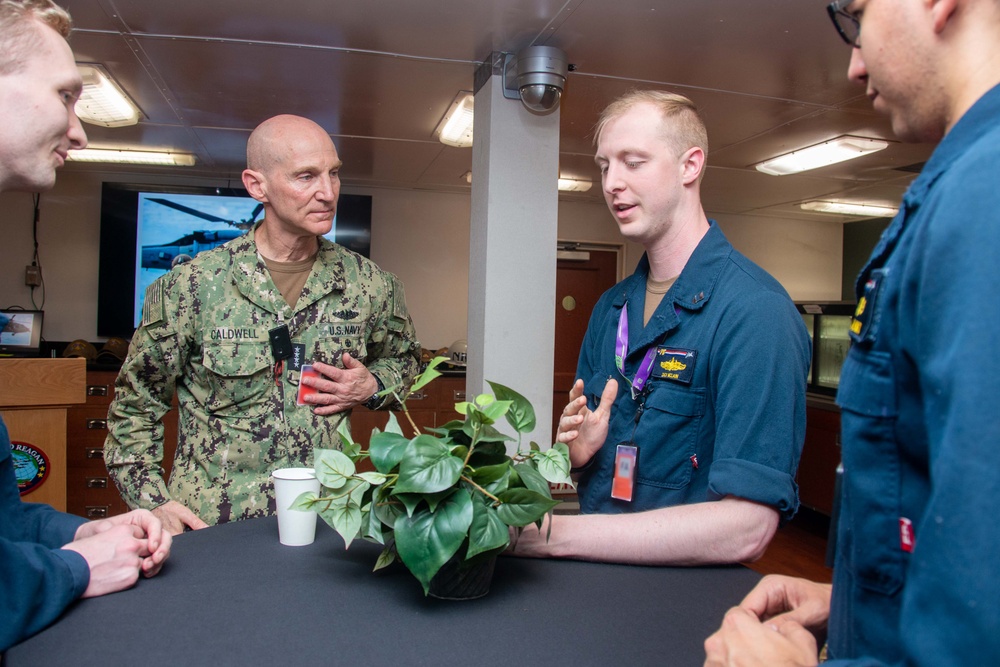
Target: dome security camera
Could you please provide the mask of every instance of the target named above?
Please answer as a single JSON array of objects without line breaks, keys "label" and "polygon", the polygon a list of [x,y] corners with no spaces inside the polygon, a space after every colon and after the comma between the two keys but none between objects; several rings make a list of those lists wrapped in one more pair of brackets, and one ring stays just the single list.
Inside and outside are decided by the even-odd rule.
[{"label": "dome security camera", "polygon": [[516,72],[516,88],[525,107],[534,113],[546,113],[556,108],[559,103],[568,71],[568,63],[566,54],[558,48],[543,46],[532,46],[518,51],[514,68]]}]

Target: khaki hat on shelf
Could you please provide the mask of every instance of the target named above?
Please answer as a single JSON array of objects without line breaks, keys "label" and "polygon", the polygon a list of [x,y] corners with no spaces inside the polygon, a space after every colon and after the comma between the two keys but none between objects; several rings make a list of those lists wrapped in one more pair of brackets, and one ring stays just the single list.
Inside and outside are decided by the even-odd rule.
[{"label": "khaki hat on shelf", "polygon": [[77,339],[67,345],[62,354],[63,358],[80,357],[84,358],[90,361],[95,361],[98,355],[97,351],[94,345],[87,341],[82,339]]},{"label": "khaki hat on shelf", "polygon": [[123,338],[117,337],[112,337],[107,340],[100,351],[97,355],[97,360],[106,363],[123,362],[127,355],[129,347],[129,342]]}]

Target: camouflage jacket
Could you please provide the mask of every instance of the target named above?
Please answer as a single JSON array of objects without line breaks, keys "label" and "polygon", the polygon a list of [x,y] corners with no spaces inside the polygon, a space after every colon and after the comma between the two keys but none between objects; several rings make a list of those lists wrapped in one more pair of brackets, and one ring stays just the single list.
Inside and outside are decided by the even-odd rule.
[{"label": "camouflage jacket", "polygon": [[[209,524],[273,514],[274,502],[270,472],[281,467],[311,465],[312,447],[337,447],[336,428],[350,413],[317,417],[309,406],[296,406],[298,373],[287,360],[279,378],[268,337],[269,329],[287,323],[293,344],[304,345],[304,362],[319,361],[340,366],[344,351],[359,359],[388,388],[417,373],[421,353],[398,279],[357,254],[321,238],[317,260],[294,309],[286,304],[257,253],[253,230],[172,270],[147,288],[142,321],[117,380],[109,412],[105,459],[110,474],[129,506],[154,508],[172,499],[187,506]],[[170,409],[175,393],[179,407],[179,435],[168,485],[163,479],[163,415]]]}]

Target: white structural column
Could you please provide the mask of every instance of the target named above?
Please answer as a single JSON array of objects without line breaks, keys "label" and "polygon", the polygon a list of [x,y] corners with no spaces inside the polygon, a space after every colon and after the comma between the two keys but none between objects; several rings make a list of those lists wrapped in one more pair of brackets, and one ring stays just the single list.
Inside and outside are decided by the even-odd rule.
[{"label": "white structural column", "polygon": [[[470,398],[488,389],[485,379],[501,383],[528,397],[535,409],[538,422],[529,437],[546,449],[551,444],[558,197],[559,109],[543,115],[531,113],[517,100],[503,97],[503,75],[498,73],[485,80],[475,94],[469,282],[467,390]],[[505,424],[497,426],[509,434],[510,428]]]}]

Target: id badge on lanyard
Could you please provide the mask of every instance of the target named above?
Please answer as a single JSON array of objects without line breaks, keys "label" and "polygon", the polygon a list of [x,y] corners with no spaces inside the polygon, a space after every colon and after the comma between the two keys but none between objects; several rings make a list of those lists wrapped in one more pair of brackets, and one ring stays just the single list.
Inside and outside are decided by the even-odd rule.
[{"label": "id badge on lanyard", "polygon": [[628,353],[628,315],[626,302],[621,312],[616,335],[615,360],[618,371],[628,383],[631,395],[639,404],[634,421],[633,440],[617,444],[611,494],[612,498],[631,502],[637,472],[639,449],[634,440],[635,431],[644,409],[645,394],[644,390],[651,373],[652,367],[656,354],[656,346],[651,346],[646,352],[642,361],[633,378],[629,379],[625,373],[624,360]]}]

